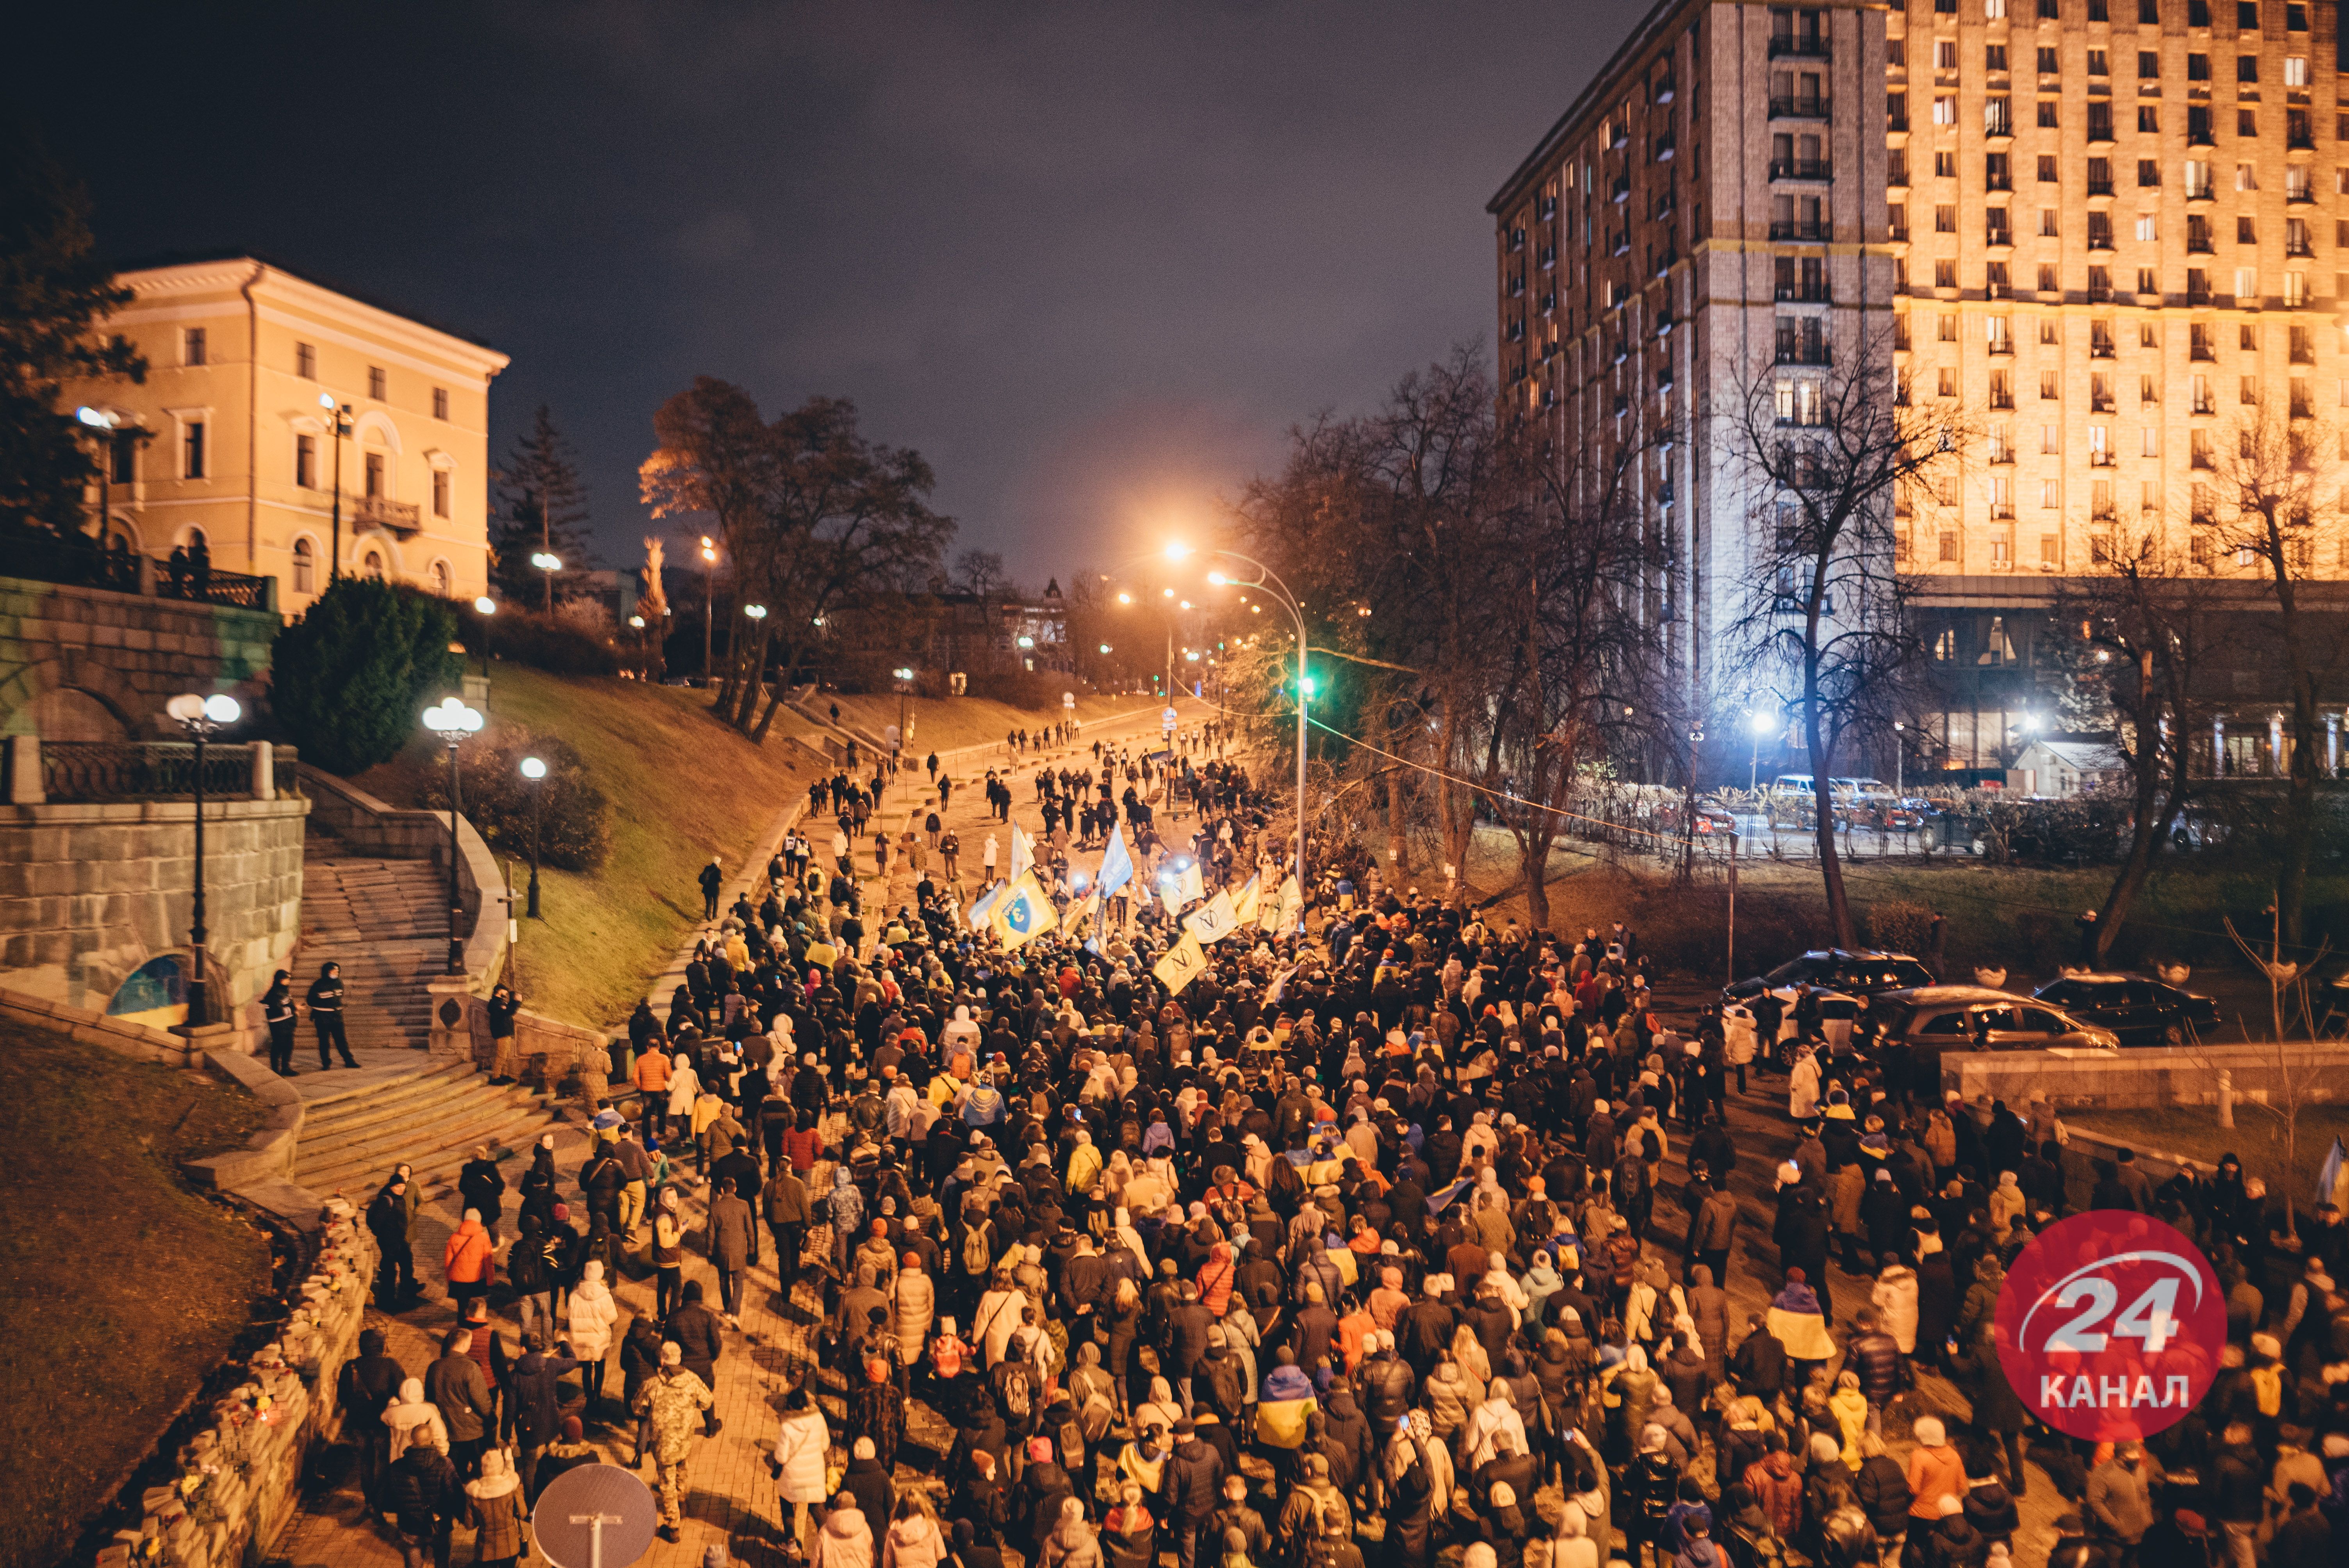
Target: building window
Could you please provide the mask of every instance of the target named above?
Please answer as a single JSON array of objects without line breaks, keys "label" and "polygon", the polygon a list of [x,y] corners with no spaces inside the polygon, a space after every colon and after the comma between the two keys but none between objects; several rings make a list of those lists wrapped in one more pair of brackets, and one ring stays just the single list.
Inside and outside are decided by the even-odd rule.
[{"label": "building window", "polygon": [[118,428],[113,434],[108,455],[110,483],[127,485],[134,482],[136,478],[135,459],[138,443],[137,431]]},{"label": "building window", "polygon": [[[1942,531],[1939,536],[1939,558],[1941,562],[1953,563],[1959,561],[1959,534],[1954,531]],[[1937,655],[1945,659],[1949,656],[1947,653],[1937,652]],[[1945,641],[1951,634],[1945,631],[1941,635]]]},{"label": "building window", "polygon": [[452,573],[448,561],[436,559],[430,565],[429,577],[431,591],[441,598],[450,596],[452,586]]},{"label": "building window", "polygon": [[2256,84],[2259,80],[2259,57],[2254,55],[2238,57],[2237,81],[2242,84]]},{"label": "building window", "polygon": [[305,342],[297,342],[295,346],[295,373],[303,378],[316,379],[316,353],[313,346]]},{"label": "building window", "polygon": [[449,418],[449,393],[445,387],[435,387],[432,391],[432,415],[436,420],[445,421]]},{"label": "building window", "polygon": [[182,330],[183,364],[191,366],[202,366],[208,364],[208,347],[207,330],[202,327],[189,327]]},{"label": "building window", "polygon": [[293,589],[296,593],[310,594],[316,593],[316,552],[314,544],[307,537],[295,539],[293,548]]},{"label": "building window", "polygon": [[385,457],[381,452],[370,451],[364,456],[364,495],[370,499],[382,498],[385,493]]},{"label": "building window", "polygon": [[431,478],[432,513],[436,518],[448,519],[450,515],[450,474],[447,469],[434,469]]},{"label": "building window", "polygon": [[368,366],[368,396],[373,401],[388,401],[388,373],[382,366]]},{"label": "building window", "polygon": [[316,489],[316,464],[317,451],[316,438],[310,434],[296,434],[295,477],[298,488]]},{"label": "building window", "polygon": [[362,563],[362,570],[366,576],[376,581],[383,581],[387,574],[384,558],[378,550],[370,549],[367,552]]},{"label": "building window", "polygon": [[200,480],[206,477],[206,457],[205,425],[200,420],[190,420],[182,426],[182,478],[189,480]]}]

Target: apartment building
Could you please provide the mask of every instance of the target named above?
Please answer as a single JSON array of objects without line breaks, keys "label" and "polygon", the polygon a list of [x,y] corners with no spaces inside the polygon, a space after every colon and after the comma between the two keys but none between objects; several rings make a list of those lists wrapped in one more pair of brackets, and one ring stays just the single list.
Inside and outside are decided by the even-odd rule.
[{"label": "apartment building", "polygon": [[150,367],[143,384],[114,379],[67,384],[63,399],[114,422],[104,459],[108,482],[90,490],[92,520],[110,545],[161,560],[202,538],[214,571],[276,579],[276,605],[290,616],[307,607],[336,571],[403,582],[466,601],[487,591],[488,387],[509,357],[480,344],[309,281],[253,256],[237,256],[123,271],[118,280],[135,298],[105,324],[140,347]]},{"label": "apartment building", "polygon": [[[1679,420],[1686,438],[1659,458],[1651,496],[1682,579],[1671,606],[1698,688],[1722,707],[1738,704],[1737,671],[1705,667],[1749,595],[1745,524],[1756,512],[1726,435],[1737,403],[1767,376],[1785,417],[1802,421],[1811,382],[1857,352],[1889,353],[1903,396],[1959,409],[1980,437],[1939,483],[1895,498],[1895,525],[1941,696],[1908,733],[1909,766],[1991,769],[2010,760],[2047,711],[2041,647],[2056,583],[2093,571],[2112,542],[2150,534],[2192,569],[2256,583],[2260,563],[2228,549],[2219,459],[2249,422],[2292,429],[2326,466],[2349,455],[2349,369],[2337,308],[2348,296],[2349,108],[2336,103],[2339,49],[2333,8],[2260,0],[1916,0],[1904,7],[1734,6],[1686,0],[1657,7],[1495,198],[1502,377],[1512,406],[1552,424],[1562,450],[1636,438],[1640,421]],[[2296,541],[2296,569],[2314,580],[2349,578],[2349,530],[2320,511]]]}]

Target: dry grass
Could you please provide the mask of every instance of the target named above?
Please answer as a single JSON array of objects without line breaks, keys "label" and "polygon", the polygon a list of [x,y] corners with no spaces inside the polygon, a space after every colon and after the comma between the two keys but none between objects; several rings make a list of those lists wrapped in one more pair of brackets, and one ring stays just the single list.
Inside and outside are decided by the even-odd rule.
[{"label": "dry grass", "polygon": [[271,1284],[270,1248],[263,1234],[187,1187],[175,1163],[238,1144],[261,1122],[260,1107],[242,1093],[160,1065],[136,1062],[51,1036],[13,1028],[0,1031],[0,1208],[8,1217],[0,1233],[0,1337],[12,1350],[0,1363],[0,1451],[8,1455],[12,1480],[0,1509],[0,1564],[61,1563],[86,1520],[110,1499],[102,1494],[153,1441],[166,1418],[224,1357]]}]

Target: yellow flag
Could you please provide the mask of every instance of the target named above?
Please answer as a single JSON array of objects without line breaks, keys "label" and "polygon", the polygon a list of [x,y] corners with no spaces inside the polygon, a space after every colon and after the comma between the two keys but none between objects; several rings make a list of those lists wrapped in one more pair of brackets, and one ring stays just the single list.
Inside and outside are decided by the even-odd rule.
[{"label": "yellow flag", "polygon": [[1227,892],[1219,891],[1215,897],[1195,910],[1185,922],[1185,930],[1204,944],[1210,944],[1229,934],[1237,928],[1238,923],[1232,899]]},{"label": "yellow flag", "polygon": [[1299,928],[1303,912],[1303,898],[1298,878],[1292,873],[1283,882],[1280,889],[1278,912],[1276,923],[1277,929],[1283,934],[1293,932]]},{"label": "yellow flag", "polygon": [[1235,923],[1241,926],[1258,924],[1259,878],[1253,875],[1233,902]]},{"label": "yellow flag", "polygon": [[1058,912],[1030,872],[1008,884],[989,913],[989,924],[1007,951],[1014,950],[1059,924]]},{"label": "yellow flag", "polygon": [[1182,899],[1186,902],[1205,899],[1206,891],[1203,873],[1196,859],[1186,861],[1182,871],[1179,882],[1179,890]]},{"label": "yellow flag", "polygon": [[1208,967],[1208,961],[1201,944],[1195,936],[1186,933],[1182,938],[1154,968],[1154,975],[1171,993],[1178,995],[1189,983]]}]

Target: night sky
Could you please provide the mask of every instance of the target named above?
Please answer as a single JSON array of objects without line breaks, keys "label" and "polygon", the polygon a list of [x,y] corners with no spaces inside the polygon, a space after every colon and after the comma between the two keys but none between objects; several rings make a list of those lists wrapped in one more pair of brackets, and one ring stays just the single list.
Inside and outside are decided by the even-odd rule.
[{"label": "night sky", "polygon": [[1081,563],[1107,564],[1204,520],[1250,475],[1276,462],[1291,421],[1368,407],[1400,372],[1492,335],[1490,228],[1482,205],[1646,8],[1624,0],[1569,5],[340,5],[50,6],[15,15],[0,82],[90,181],[109,259],[243,249],[491,343],[513,357],[492,397],[493,453],[543,400],[580,449],[605,564],[634,565],[647,523],[633,480],[658,402],[702,372],[743,383],[770,412],[819,391],[854,397],[870,435],[922,450],[967,545],[999,550],[1030,587]]}]

